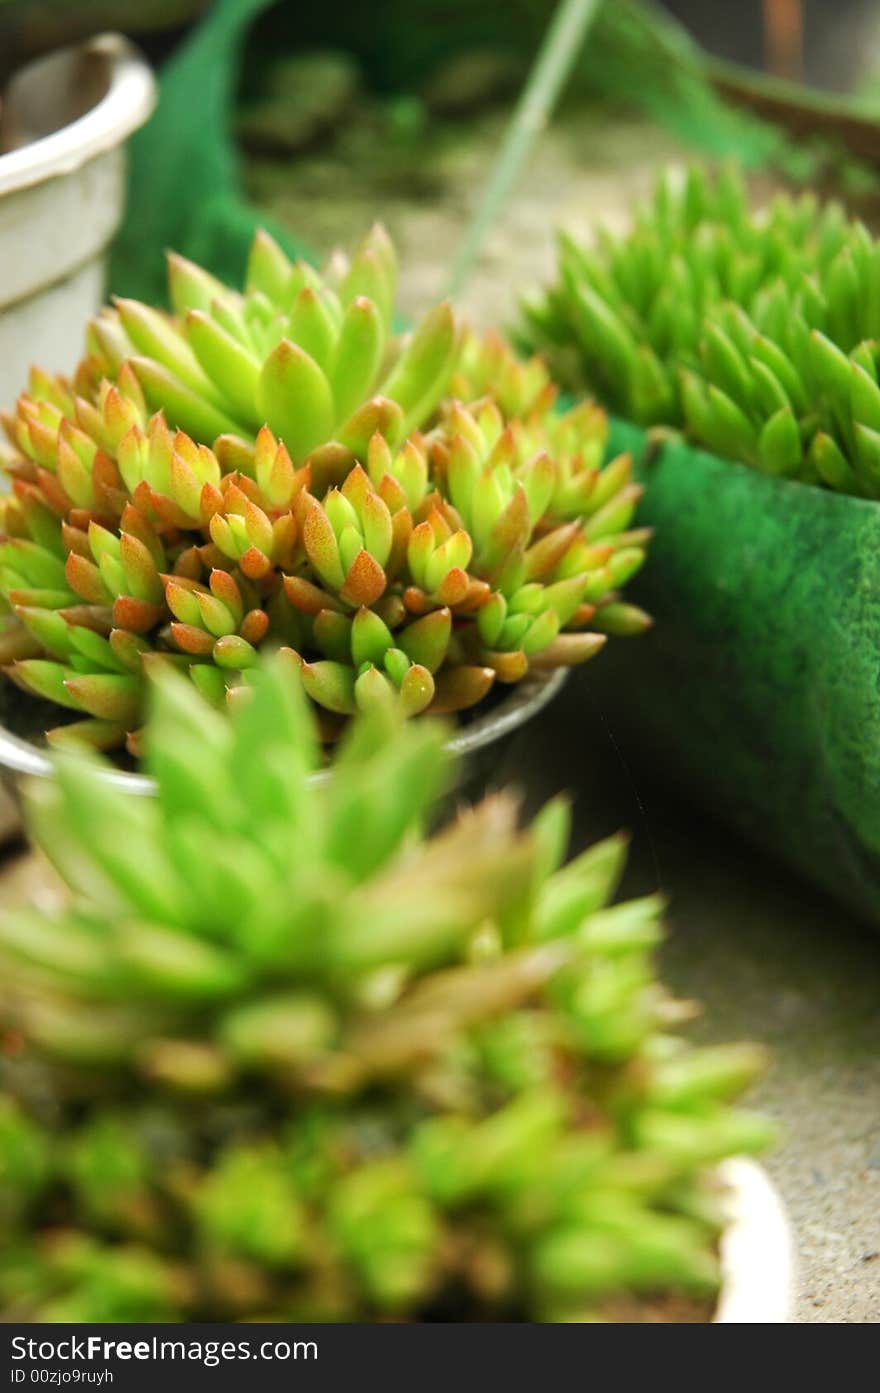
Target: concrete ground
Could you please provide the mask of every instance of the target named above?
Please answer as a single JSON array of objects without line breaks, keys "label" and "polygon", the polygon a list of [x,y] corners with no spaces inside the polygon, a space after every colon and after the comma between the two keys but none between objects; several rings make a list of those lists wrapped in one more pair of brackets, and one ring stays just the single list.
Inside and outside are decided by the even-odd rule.
[{"label": "concrete ground", "polygon": [[779,1120],[780,1142],[765,1162],[780,1191],[794,1227],[798,1259],[796,1319],[805,1322],[880,1322],[880,937],[856,925],[836,906],[709,820],[703,810],[677,804],[640,769],[635,753],[616,741],[613,714],[598,705],[586,671],[574,674],[557,704],[508,748],[497,775],[498,782],[520,782],[531,808],[562,789],[571,791],[575,812],[573,850],[625,826],[634,836],[624,892],[641,894],[660,888],[669,899],[668,938],[661,955],[662,978],[678,995],[699,1000],[706,1009],[693,1034],[708,1040],[753,1039],[768,1045],[773,1064],[748,1101]]}]

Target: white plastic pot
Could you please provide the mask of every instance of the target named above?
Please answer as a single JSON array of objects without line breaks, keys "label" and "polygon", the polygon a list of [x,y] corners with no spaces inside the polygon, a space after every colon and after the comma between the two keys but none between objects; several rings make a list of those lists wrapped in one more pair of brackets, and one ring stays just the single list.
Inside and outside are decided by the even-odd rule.
[{"label": "white plastic pot", "polygon": [[793,1319],[794,1295],[794,1256],[792,1236],[781,1200],[765,1171],[749,1159],[733,1158],[719,1165],[719,1175],[726,1192],[726,1202],[729,1219],[721,1241],[722,1286],[714,1323],[787,1323]]},{"label": "white plastic pot", "polygon": [[8,83],[0,113],[0,234],[0,406],[10,406],[25,385],[29,366],[36,361],[51,371],[70,371],[82,353],[85,321],[103,302],[105,251],[120,222],[125,202],[125,141],[148,117],[155,103],[155,85],[151,70],[135,48],[120,35],[105,34],[25,66]]}]

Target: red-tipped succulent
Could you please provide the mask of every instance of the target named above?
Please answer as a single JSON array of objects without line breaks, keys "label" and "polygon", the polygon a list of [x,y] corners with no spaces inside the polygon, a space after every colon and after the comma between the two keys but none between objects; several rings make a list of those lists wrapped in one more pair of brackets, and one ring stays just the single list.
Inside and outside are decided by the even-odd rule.
[{"label": "red-tipped succulent", "polygon": [[28,389],[4,422],[13,449],[3,461],[12,489],[2,506],[0,660],[17,684],[78,714],[75,724],[49,733],[51,739],[137,746],[146,668],[157,661],[177,665],[217,704],[244,682],[264,649],[289,648],[330,738],[356,709],[390,701],[407,714],[464,710],[480,701],[496,681],[517,682],[529,669],[584,661],[604,642],[604,632],[636,632],[648,621],[616,593],[641,562],[646,533],[627,531],[638,492],[626,457],[605,464],[605,417],[592,405],[555,413],[555,389],[540,359],[521,364],[496,334],[483,339],[457,328],[448,306],[440,306],[403,340],[391,332],[396,261],[386,235],[375,228],[350,262],[336,257],[325,274],[289,260],[264,233],[254,243],[244,293],[234,292],[179,257],[170,263],[172,316],[128,300],[102,313],[89,329],[87,354],[71,383],[34,370]]}]

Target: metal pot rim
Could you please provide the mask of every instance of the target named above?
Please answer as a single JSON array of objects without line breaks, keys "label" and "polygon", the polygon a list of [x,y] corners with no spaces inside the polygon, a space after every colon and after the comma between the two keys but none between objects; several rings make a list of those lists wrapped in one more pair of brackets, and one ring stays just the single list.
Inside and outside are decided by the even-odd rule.
[{"label": "metal pot rim", "polygon": [[110,68],[109,84],[105,95],[85,114],[54,132],[0,156],[0,195],[11,194],[60,176],[69,175],[96,157],[119,145],[148,118],[156,102],[156,84],[151,70],[135,46],[118,34],[106,33],[97,36],[78,48],[107,57]]},{"label": "metal pot rim", "polygon": [[[569,669],[564,667],[542,672],[534,672],[513,687],[499,704],[457,731],[447,742],[447,748],[452,755],[462,760],[520,728],[554,699],[568,676]],[[13,734],[0,724],[0,769],[21,777],[50,778],[53,772],[51,756],[36,745]],[[155,782],[147,775],[109,768],[104,775],[108,783],[122,787],[132,793],[151,797],[155,791]],[[313,783],[323,783],[332,776],[332,768],[312,774]]]}]

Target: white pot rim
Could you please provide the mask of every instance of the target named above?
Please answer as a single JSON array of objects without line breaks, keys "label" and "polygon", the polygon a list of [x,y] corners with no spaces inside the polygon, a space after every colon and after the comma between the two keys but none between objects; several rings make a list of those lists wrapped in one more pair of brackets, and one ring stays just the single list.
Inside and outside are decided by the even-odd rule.
[{"label": "white pot rim", "polygon": [[109,65],[109,83],[105,95],[84,115],[48,135],[0,155],[0,195],[10,194],[74,172],[94,158],[119,145],[148,118],[156,102],[156,86],[151,70],[134,45],[118,34],[104,33],[77,47],[83,52],[105,58]]},{"label": "white pot rim", "polygon": [[764,1169],[747,1158],[732,1158],[720,1163],[717,1172],[726,1192],[725,1202],[729,1218],[720,1243],[722,1286],[713,1323],[787,1323],[793,1319],[794,1283],[794,1250],[791,1232],[781,1199]]}]

